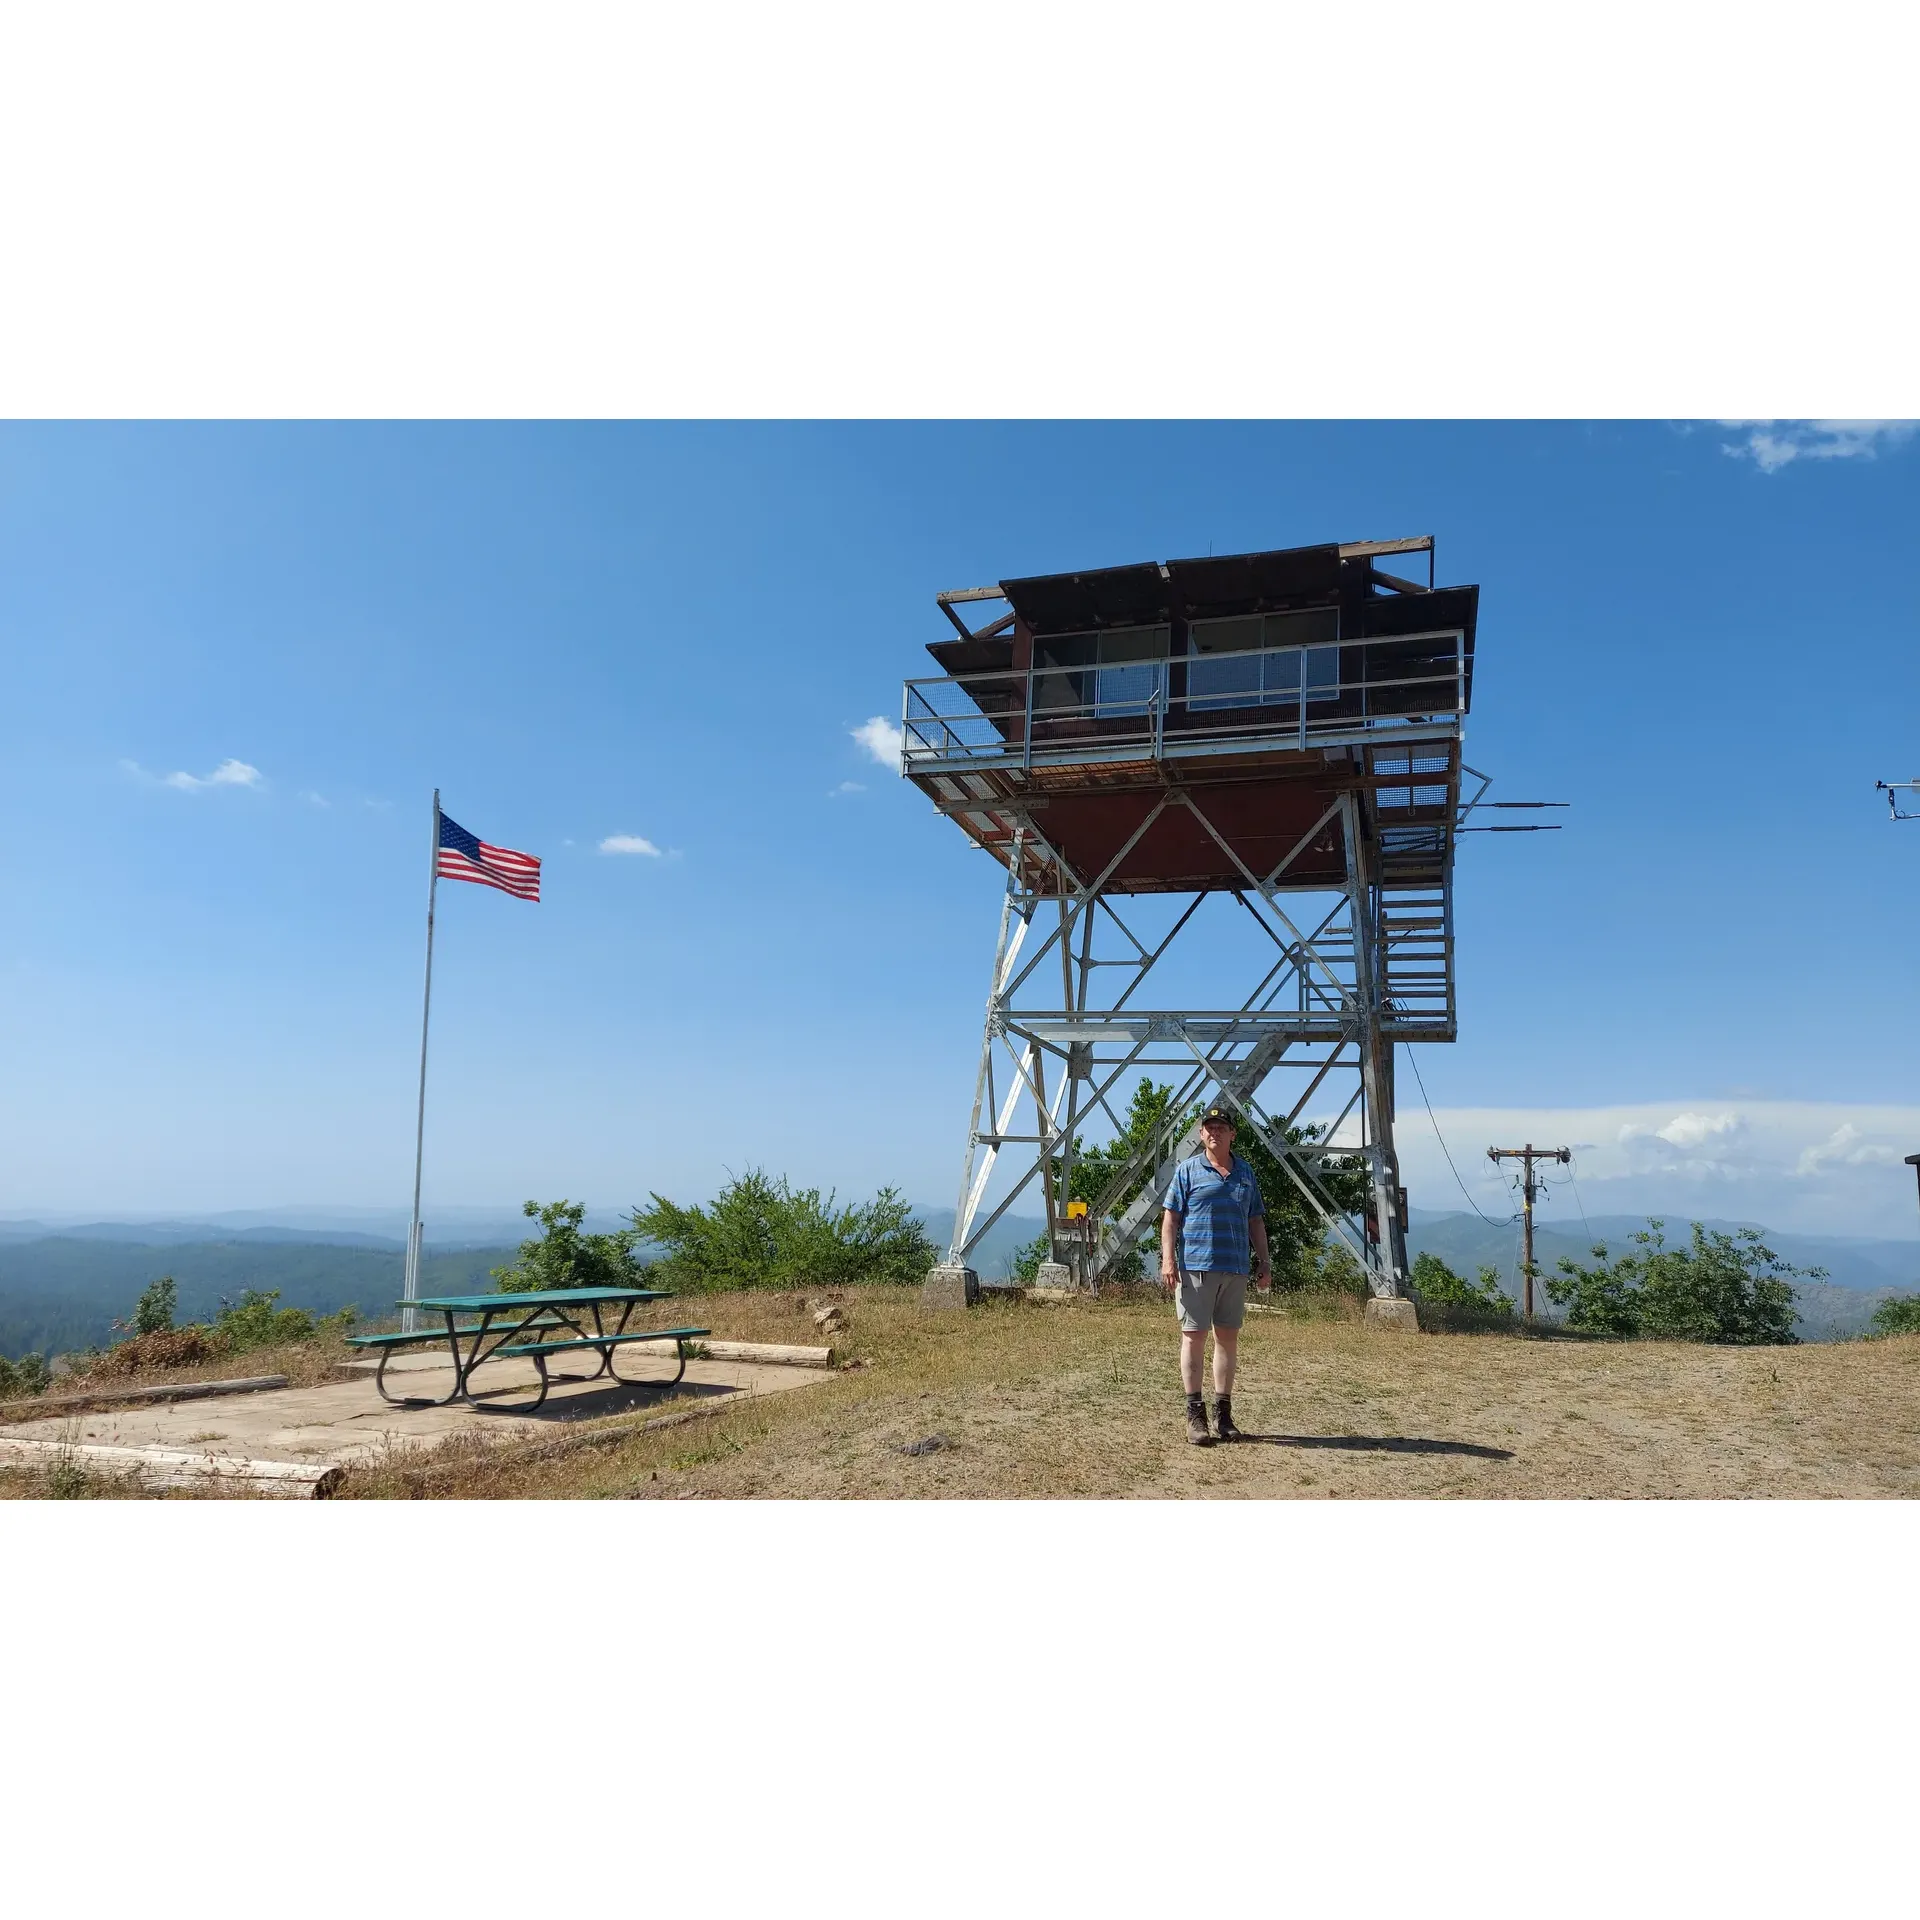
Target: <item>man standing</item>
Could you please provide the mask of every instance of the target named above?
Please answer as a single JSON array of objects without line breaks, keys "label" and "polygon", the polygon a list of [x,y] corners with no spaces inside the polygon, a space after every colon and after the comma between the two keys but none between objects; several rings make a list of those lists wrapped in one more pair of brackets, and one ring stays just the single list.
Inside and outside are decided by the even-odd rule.
[{"label": "man standing", "polygon": [[1165,1195],[1161,1235],[1161,1283],[1175,1296],[1181,1331],[1181,1378],[1186,1397],[1188,1439],[1197,1446],[1211,1443],[1202,1385],[1207,1331],[1214,1333],[1213,1373],[1219,1439],[1224,1442],[1240,1437],[1232,1419],[1231,1398],[1250,1272],[1261,1292],[1270,1289],[1271,1274],[1262,1196],[1250,1165],[1232,1152],[1237,1126],[1232,1108],[1216,1101],[1200,1121],[1202,1151],[1180,1164]]}]

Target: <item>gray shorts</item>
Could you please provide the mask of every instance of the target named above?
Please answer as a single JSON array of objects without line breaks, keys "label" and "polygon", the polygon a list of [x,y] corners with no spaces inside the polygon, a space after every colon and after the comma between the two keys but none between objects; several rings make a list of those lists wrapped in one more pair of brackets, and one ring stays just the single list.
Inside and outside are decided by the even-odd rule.
[{"label": "gray shorts", "polygon": [[1236,1331],[1243,1325],[1249,1274],[1242,1272],[1180,1270],[1176,1299],[1179,1322],[1182,1331],[1203,1332],[1215,1327]]}]

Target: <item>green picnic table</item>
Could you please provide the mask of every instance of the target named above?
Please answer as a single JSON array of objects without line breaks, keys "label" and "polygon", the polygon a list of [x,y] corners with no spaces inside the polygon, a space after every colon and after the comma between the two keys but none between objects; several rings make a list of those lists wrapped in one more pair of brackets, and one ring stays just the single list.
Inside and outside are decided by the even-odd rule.
[{"label": "green picnic table", "polygon": [[[644,1383],[674,1385],[684,1376],[688,1341],[708,1335],[708,1327],[686,1327],[628,1332],[628,1322],[636,1305],[671,1296],[663,1291],[638,1288],[594,1287],[526,1292],[443,1296],[395,1303],[444,1318],[444,1326],[431,1330],[348,1336],[348,1344],[379,1352],[376,1388],[391,1405],[422,1404],[415,1397],[390,1394],[384,1383],[388,1360],[403,1349],[445,1343],[454,1367],[454,1386],[446,1397],[425,1404],[440,1406],[462,1397],[472,1404],[471,1377],[482,1363],[497,1358],[532,1358],[540,1387],[532,1403],[513,1411],[532,1411],[544,1403],[549,1388],[548,1355],[584,1349],[598,1350],[601,1365],[589,1380],[606,1376],[626,1384],[640,1384],[618,1375],[613,1364],[615,1350],[623,1345],[674,1340],[679,1364],[671,1381]],[[613,1307],[621,1311],[612,1326],[606,1320]],[[460,1324],[461,1315],[479,1317]]]}]

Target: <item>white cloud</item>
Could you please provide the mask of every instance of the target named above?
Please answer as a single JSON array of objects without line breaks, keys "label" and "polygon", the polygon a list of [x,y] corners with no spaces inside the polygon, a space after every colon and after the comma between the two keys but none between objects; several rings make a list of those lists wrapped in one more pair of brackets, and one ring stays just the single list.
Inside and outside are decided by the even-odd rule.
[{"label": "white cloud", "polygon": [[828,797],[837,797],[862,793],[867,791],[863,783],[851,780],[843,780],[835,787],[829,790]]},{"label": "white cloud", "polygon": [[331,804],[325,797],[316,791],[307,790],[302,793],[301,797],[312,805],[324,809],[330,808]]},{"label": "white cloud", "polygon": [[[1912,1233],[1914,1186],[1902,1156],[1920,1149],[1920,1107],[1737,1099],[1643,1103],[1602,1108],[1439,1108],[1436,1118],[1454,1163],[1480,1207],[1498,1219],[1514,1209],[1504,1174],[1483,1157],[1490,1144],[1573,1148],[1573,1165],[1544,1169],[1549,1182],[1569,1181],[1568,1191],[1552,1190],[1556,1215],[1577,1222],[1581,1197],[1587,1212],[1755,1219],[1781,1230],[1893,1236]],[[1402,1170],[1417,1206],[1439,1212],[1467,1205],[1422,1107],[1403,1103],[1395,1125]]]},{"label": "white cloud", "polygon": [[233,786],[247,788],[259,788],[263,777],[257,768],[237,759],[229,758],[204,777],[177,771],[164,776],[163,785],[182,791],[200,791],[218,787]]},{"label": "white cloud", "polygon": [[852,737],[875,762],[897,772],[900,766],[904,745],[903,729],[899,724],[880,714],[869,718],[859,726],[849,730]]},{"label": "white cloud", "polygon": [[598,850],[603,854],[626,855],[638,855],[657,858],[661,856],[661,849],[651,841],[641,836],[629,834],[612,834],[600,840]]},{"label": "white cloud", "polygon": [[[1650,1137],[1657,1138],[1684,1150],[1722,1140],[1741,1131],[1742,1123],[1736,1115],[1724,1112],[1711,1116],[1685,1111],[1650,1132]],[[1622,1139],[1633,1137],[1634,1130],[1630,1127],[1622,1129]]]},{"label": "white cloud", "polygon": [[1800,1155],[1794,1170],[1797,1175],[1804,1177],[1818,1174],[1830,1166],[1889,1166],[1899,1164],[1902,1158],[1891,1145],[1868,1141],[1851,1122],[1845,1122],[1834,1130],[1824,1142],[1807,1147]]},{"label": "white cloud", "polygon": [[1894,448],[1912,435],[1920,422],[1896,420],[1726,421],[1719,425],[1745,430],[1738,443],[1724,444],[1722,451],[1735,458],[1751,458],[1763,472],[1772,473],[1798,459],[1874,458],[1881,450]]}]

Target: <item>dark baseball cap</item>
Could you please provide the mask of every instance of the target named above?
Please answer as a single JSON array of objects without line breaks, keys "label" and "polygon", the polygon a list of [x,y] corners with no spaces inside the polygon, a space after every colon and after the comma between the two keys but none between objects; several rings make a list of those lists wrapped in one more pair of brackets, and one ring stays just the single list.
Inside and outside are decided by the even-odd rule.
[{"label": "dark baseball cap", "polygon": [[1225,1102],[1215,1101],[1202,1113],[1199,1124],[1203,1126],[1215,1123],[1222,1123],[1238,1129],[1241,1123],[1237,1111]]}]

